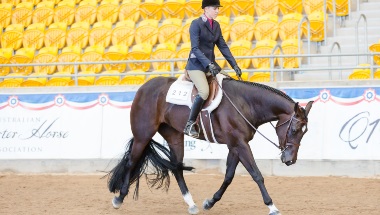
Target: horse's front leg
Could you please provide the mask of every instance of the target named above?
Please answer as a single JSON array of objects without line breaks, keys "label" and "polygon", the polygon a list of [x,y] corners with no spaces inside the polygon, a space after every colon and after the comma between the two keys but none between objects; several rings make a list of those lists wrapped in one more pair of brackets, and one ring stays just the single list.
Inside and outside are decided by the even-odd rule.
[{"label": "horse's front leg", "polygon": [[271,197],[270,197],[264,184],[264,179],[259,170],[255,162],[250,146],[247,144],[241,144],[238,148],[239,159],[240,161],[249,173],[253,179],[258,185],[262,195],[264,202],[268,207],[270,211],[269,210],[269,215],[279,215],[281,214],[274,204],[273,203]]},{"label": "horse's front leg", "polygon": [[216,202],[218,202],[222,197],[222,196],[228,187],[231,183],[234,177],[236,168],[239,162],[239,158],[238,157],[235,153],[230,150],[228,155],[226,164],[227,166],[225,177],[223,182],[221,186],[218,191],[214,194],[212,199],[206,199],[203,204],[203,209],[208,210],[212,208]]}]

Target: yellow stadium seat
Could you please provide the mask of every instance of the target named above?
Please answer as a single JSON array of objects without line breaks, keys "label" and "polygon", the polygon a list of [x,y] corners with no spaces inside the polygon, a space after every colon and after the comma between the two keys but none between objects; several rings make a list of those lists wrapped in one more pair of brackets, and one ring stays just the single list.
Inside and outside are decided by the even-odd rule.
[{"label": "yellow stadium seat", "polygon": [[145,0],[144,2],[140,3],[139,9],[140,7],[141,16],[144,20],[149,19],[161,20],[162,16],[162,14],[163,0]]},{"label": "yellow stadium seat", "polygon": [[22,46],[23,34],[23,30],[24,28],[22,24],[11,24],[6,27],[5,32],[1,34],[1,47],[4,48],[12,48],[13,50],[17,50]]},{"label": "yellow stadium seat", "polygon": [[302,14],[303,10],[302,0],[280,0],[279,6],[282,13],[284,15],[292,13],[297,13]]},{"label": "yellow stadium seat", "polygon": [[111,35],[111,39],[112,45],[123,45],[128,46],[128,47],[132,45],[134,41],[135,31],[135,22],[134,22],[131,20],[126,20],[118,22],[117,22],[115,27],[112,31]]},{"label": "yellow stadium seat", "polygon": [[168,74],[154,74],[154,72],[170,72],[166,70],[155,70],[157,71],[152,71],[152,74],[150,74],[146,81],[147,82],[153,79],[153,78],[160,77],[170,77],[170,75]]},{"label": "yellow stadium seat", "polygon": [[347,0],[335,0],[336,8],[336,16],[348,16],[350,11],[349,10],[349,1]]},{"label": "yellow stadium seat", "polygon": [[[176,45],[173,43],[165,43],[163,44],[159,44],[156,49],[151,55],[151,59],[154,60],[163,60],[167,59],[167,60],[175,58],[176,54]],[[171,63],[169,62],[153,62],[152,64],[154,69],[157,70],[165,70],[170,71],[171,69]]]},{"label": "yellow stadium seat", "polygon": [[224,40],[227,41],[229,40],[230,34],[230,18],[226,16],[217,16],[215,20],[219,23],[223,36]]},{"label": "yellow stadium seat", "polygon": [[270,73],[268,72],[257,72],[253,74],[249,79],[250,82],[270,82]]},{"label": "yellow stadium seat", "polygon": [[182,58],[187,60],[181,61],[176,61],[176,63],[177,67],[181,70],[185,69],[191,48],[191,43],[189,42],[182,44],[179,51],[177,52],[176,57],[177,58]]},{"label": "yellow stadium seat", "polygon": [[[33,62],[36,63],[52,63],[57,62],[58,52],[58,48],[56,47],[42,47],[44,48],[40,49],[38,53],[34,58]],[[45,65],[43,66],[34,66],[34,72],[40,74],[50,74],[48,75],[55,73],[56,67],[56,65]]]},{"label": "yellow stadium seat", "polygon": [[189,42],[190,42],[190,38],[189,29],[192,21],[198,17],[193,17],[191,18],[187,18],[185,23],[182,28],[181,33],[182,31],[181,36],[182,40],[184,43]]},{"label": "yellow stadium seat", "polygon": [[77,46],[83,49],[84,48],[88,45],[89,39],[89,30],[90,26],[88,22],[75,22],[77,23],[73,23],[70,30],[68,30],[66,36],[66,40],[67,46]]},{"label": "yellow stadium seat", "polygon": [[104,86],[109,85],[118,85],[120,81],[120,76],[107,76],[107,74],[121,74],[117,71],[113,70],[108,70],[101,73],[105,76],[101,76],[96,79],[94,84],[96,85],[100,85]]},{"label": "yellow stadium seat", "polygon": [[102,21],[94,23],[93,27],[90,31],[89,40],[90,45],[93,46],[95,46],[93,45],[107,47],[109,46],[111,42],[112,24],[110,21]]},{"label": "yellow stadium seat", "polygon": [[26,31],[23,32],[23,47],[26,48],[34,48],[38,50],[44,45],[45,25],[44,23],[33,23],[35,24],[31,24],[27,27]]},{"label": "yellow stadium seat", "polygon": [[256,0],[256,4],[255,2],[256,7],[256,11],[259,16],[261,16],[267,14],[272,14],[277,15],[279,10],[279,0]]},{"label": "yellow stadium seat", "polygon": [[[13,53],[13,49],[11,48],[1,48],[0,51],[0,64],[8,64],[10,63],[9,59],[11,58]],[[4,76],[9,74],[10,70],[10,68],[8,67],[0,67],[0,76]]]},{"label": "yellow stadium seat", "polygon": [[[72,74],[69,72],[58,72],[53,75],[57,76],[58,77],[53,77],[48,80],[46,84],[46,86],[54,86],[52,87],[59,86],[69,86],[69,84],[72,79],[73,78],[66,76]],[[65,76],[61,76],[60,78],[60,75],[67,75]]]},{"label": "yellow stadium seat", "polygon": [[[247,81],[248,79],[249,73],[247,72],[242,72],[242,73],[241,77],[243,81]],[[232,78],[236,80],[240,80],[239,79],[235,72],[229,72],[228,75]]]},{"label": "yellow stadium seat", "polygon": [[[281,45],[283,52],[286,55],[300,54],[299,51],[298,39],[289,39],[284,41],[283,41]],[[296,57],[292,57],[288,58],[282,58],[283,63],[282,67],[285,68],[299,68],[301,59]],[[302,42],[301,44],[301,51],[302,49]]]},{"label": "yellow stadium seat", "polygon": [[[281,40],[283,41],[289,39],[294,39],[298,38],[298,26],[302,18],[302,14],[296,13],[289,13],[291,14],[284,15],[282,20],[279,24],[279,35]],[[302,37],[302,28],[300,36]]]},{"label": "yellow stadium seat", "polygon": [[246,15],[242,15],[242,16],[235,17],[234,21],[231,26],[230,29],[230,37],[232,41],[242,40],[246,40],[250,41],[253,39],[254,31],[254,18],[251,16]]},{"label": "yellow stadium seat", "polygon": [[[324,0],[303,0],[303,7],[306,14],[309,15],[314,12],[321,11],[319,12],[323,12],[324,4]],[[332,1],[330,0],[325,1],[327,2],[326,10],[328,10],[332,11]]]},{"label": "yellow stadium seat", "polygon": [[96,21],[97,11],[97,5],[96,1],[81,1],[76,9],[74,17],[75,17],[75,22],[86,22],[90,24],[92,24]]},{"label": "yellow stadium seat", "polygon": [[254,0],[235,0],[231,6],[232,12],[233,12],[235,16],[239,16],[244,15],[254,16],[254,11],[255,13],[254,6]]},{"label": "yellow stadium seat", "polygon": [[120,85],[142,85],[145,81],[145,75],[128,75],[123,78],[122,79],[119,84]]},{"label": "yellow stadium seat", "polygon": [[[373,52],[380,52],[380,43],[374,43],[376,44],[372,44],[369,48],[370,51]],[[378,65],[380,65],[380,55],[374,55],[373,58],[374,62]]]},{"label": "yellow stadium seat", "polygon": [[[103,59],[104,49],[105,51],[104,47],[100,46],[91,46],[87,47],[81,57],[81,61],[84,62],[95,62],[102,61]],[[80,64],[81,71],[93,71],[96,73],[100,73],[102,69],[103,64],[82,64],[81,66]]]},{"label": "yellow stadium seat", "polygon": [[[369,79],[370,77],[371,70],[368,68],[358,68],[353,70],[353,73],[350,74],[349,79],[352,80]],[[371,65],[366,63],[364,64],[359,64],[358,67],[368,67]]]},{"label": "yellow stadium seat", "polygon": [[[95,76],[79,76],[77,81],[78,86],[89,86],[94,85],[95,81]],[[77,74],[79,75],[83,75],[96,74],[92,71],[83,71],[79,73]],[[75,86],[75,80],[71,80],[69,83],[69,86]]]},{"label": "yellow stadium seat", "polygon": [[13,4],[11,5],[16,6],[19,2],[20,4],[21,0],[1,0],[1,3],[4,4]]},{"label": "yellow stadium seat", "polygon": [[162,10],[164,15],[166,19],[173,18],[184,19],[185,15],[185,0],[168,0],[163,3],[163,7]]},{"label": "yellow stadium seat", "polygon": [[[127,56],[127,60],[146,60],[150,59],[151,54],[152,50],[152,45],[151,45],[148,43],[140,43],[142,44],[137,44],[133,46],[131,51],[127,53],[126,58]],[[129,68],[132,70],[139,70],[148,71],[150,67],[150,63],[148,62],[137,62],[135,63],[128,63]]]},{"label": "yellow stadium seat", "polygon": [[33,7],[33,3],[29,2],[23,2],[18,4],[17,4],[15,9],[13,10],[12,15],[12,24],[21,24],[25,27],[27,27],[32,21]]},{"label": "yellow stadium seat", "polygon": [[54,18],[54,22],[64,22],[68,25],[70,25],[74,22],[75,14],[75,1],[65,0],[60,2],[59,2],[56,8],[55,7]]},{"label": "yellow stadium seat", "polygon": [[374,79],[380,79],[380,69],[377,69],[375,73],[374,74]]},{"label": "yellow stadium seat", "polygon": [[220,4],[224,7],[219,7],[219,13],[217,14],[224,16],[230,17],[231,15],[231,5],[233,5],[233,4],[232,0],[220,0]]},{"label": "yellow stadium seat", "polygon": [[[216,60],[216,63],[223,69],[226,65],[227,61],[224,59],[220,60]],[[214,49],[215,56],[216,58],[220,57],[224,57],[223,56],[219,49],[217,49],[219,48],[215,46]]]},{"label": "yellow stadium seat", "polygon": [[[310,40],[314,42],[319,42],[324,41],[324,32],[325,34],[324,27],[324,13],[320,11],[316,11],[308,15],[308,18],[310,22]],[[302,28],[304,35],[307,35],[307,24],[305,21],[302,26]],[[326,18],[327,20],[327,16],[326,14]]]},{"label": "yellow stadium seat", "polygon": [[[13,64],[28,64],[33,62],[34,57],[35,53],[35,49],[33,48],[20,48],[20,49],[16,51],[15,55],[13,55],[10,59],[10,63]],[[13,73],[17,73],[23,75],[28,75],[32,73],[33,69],[33,67],[31,66],[12,66],[11,68],[13,72]]]},{"label": "yellow stadium seat", "polygon": [[7,3],[3,3],[1,4],[0,5],[0,25],[1,29],[6,28],[11,23],[12,11],[13,4]]},{"label": "yellow stadium seat", "polygon": [[165,43],[169,42],[173,43],[177,45],[181,40],[182,21],[181,19],[173,18],[167,18],[169,19],[165,19],[160,27],[159,26],[158,33],[158,37],[159,43]]},{"label": "yellow stadium seat", "polygon": [[131,21],[136,22],[138,21],[140,17],[140,12],[141,14],[139,7],[140,2],[139,0],[135,1],[128,0],[124,0],[121,5],[119,11],[119,19],[120,21],[129,20],[133,20]]},{"label": "yellow stadium seat", "polygon": [[12,73],[7,75],[7,78],[3,78],[5,79],[1,82],[0,83],[0,87],[6,88],[15,87],[20,87],[21,83],[25,80],[22,78],[12,78],[12,76],[19,76],[23,74]]},{"label": "yellow stadium seat", "polygon": [[[273,49],[277,44],[277,42],[272,40],[264,40],[260,41],[257,41],[256,46],[252,51],[252,54],[250,55],[257,56],[270,55]],[[253,58],[252,61],[254,68],[261,69],[266,68],[270,68],[270,58]],[[277,58],[274,58],[273,63],[274,66],[277,62]],[[274,54],[278,54],[278,52],[277,52]]]},{"label": "yellow stadium seat", "polygon": [[[106,61],[121,61],[126,60],[126,56],[128,52],[128,46],[122,45],[118,45],[114,46],[110,46],[107,52],[103,54],[103,59]],[[105,69],[108,70],[116,70],[120,72],[125,72],[126,70],[127,65],[122,63],[116,63],[112,64],[104,64]]]},{"label": "yellow stadium seat", "polygon": [[67,23],[63,22],[59,22],[57,23],[52,23],[49,27],[45,32],[45,34],[44,43],[46,47],[58,47],[56,48],[61,49],[65,46],[66,42],[66,35]]},{"label": "yellow stadium seat", "polygon": [[46,25],[44,26],[48,26],[52,23],[54,16],[54,2],[47,1],[43,1],[43,2],[38,3],[32,15],[32,22],[35,23],[43,23]]},{"label": "yellow stadium seat", "polygon": [[135,41],[137,44],[142,43],[148,43],[152,45],[152,46],[156,44],[158,39],[158,21],[153,19],[148,19],[140,22],[138,27],[136,28],[135,35]]},{"label": "yellow stadium seat", "polygon": [[33,6],[35,6],[39,3],[40,3],[41,0],[21,0],[21,2],[29,2],[33,4]]},{"label": "yellow stadium seat", "polygon": [[254,30],[255,39],[258,40],[263,40],[267,39],[272,40],[277,40],[278,35],[279,31],[278,22],[278,16],[273,14],[266,14],[262,16],[260,16],[258,21],[255,25]]},{"label": "yellow stadium seat", "polygon": [[185,4],[185,13],[188,18],[194,17],[198,17],[202,15],[203,13],[203,11],[201,7],[202,1],[200,0],[188,0]]},{"label": "yellow stadium seat", "polygon": [[46,77],[35,77],[33,76],[37,76],[42,74],[34,73],[30,75],[19,85],[22,87],[41,87],[46,85],[47,79]]},{"label": "yellow stadium seat", "polygon": [[[231,43],[231,49],[230,47],[231,52],[235,57],[238,56],[249,56],[250,54],[251,49],[252,45],[251,41],[245,40],[240,40]],[[236,59],[237,63],[240,67],[242,69],[246,69],[249,67],[250,63],[250,59]]]},{"label": "yellow stadium seat", "polygon": [[104,21],[108,21],[112,23],[114,23],[117,21],[119,13],[119,8],[118,1],[112,0],[103,0],[100,5],[97,10],[97,21],[99,22]]},{"label": "yellow stadium seat", "polygon": [[[58,55],[58,62],[80,62],[81,48],[77,46],[69,46],[62,49],[62,53]],[[59,72],[68,73],[73,74],[75,71],[74,65],[58,65],[57,67]],[[79,70],[79,68],[77,65],[77,69]]]}]

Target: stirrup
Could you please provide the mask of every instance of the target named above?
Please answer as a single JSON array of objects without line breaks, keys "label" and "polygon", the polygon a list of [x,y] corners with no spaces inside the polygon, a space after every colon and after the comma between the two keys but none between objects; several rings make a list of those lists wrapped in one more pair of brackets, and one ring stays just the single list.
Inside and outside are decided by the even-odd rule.
[{"label": "stirrup", "polygon": [[196,121],[192,122],[187,122],[186,127],[185,125],[184,133],[189,136],[193,138],[198,138],[199,136],[199,131],[196,130],[194,126],[196,125]]}]

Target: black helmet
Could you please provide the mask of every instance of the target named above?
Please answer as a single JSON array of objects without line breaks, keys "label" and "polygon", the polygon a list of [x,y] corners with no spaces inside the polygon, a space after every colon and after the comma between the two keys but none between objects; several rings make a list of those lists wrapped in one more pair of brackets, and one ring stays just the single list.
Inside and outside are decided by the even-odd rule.
[{"label": "black helmet", "polygon": [[220,5],[220,1],[218,0],[202,0],[202,9],[203,9],[208,6],[210,6],[223,7]]}]

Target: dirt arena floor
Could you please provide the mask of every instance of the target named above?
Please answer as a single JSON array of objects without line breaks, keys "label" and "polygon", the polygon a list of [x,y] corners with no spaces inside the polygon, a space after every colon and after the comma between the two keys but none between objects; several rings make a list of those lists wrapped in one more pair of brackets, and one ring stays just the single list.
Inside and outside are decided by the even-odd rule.
[{"label": "dirt arena floor", "polygon": [[[172,177],[170,189],[167,193],[160,190],[150,190],[145,182],[141,183],[140,196],[139,201],[134,201],[132,196],[127,197],[119,210],[112,209],[111,200],[114,195],[107,190],[107,179],[101,179],[101,175],[28,175],[0,174],[0,214],[15,215],[39,215],[43,214],[56,215],[119,215],[123,214],[134,215],[148,215],[155,214],[176,215],[187,214],[187,206],[184,202],[174,178]],[[362,179],[335,177],[265,177],[266,186],[274,202],[283,215],[305,214],[312,215],[337,215],[380,214],[380,179]],[[206,172],[205,173],[187,174],[185,178],[194,200],[200,209],[200,214],[217,215],[245,215],[268,214],[269,210],[263,203],[257,186],[249,176],[237,175],[221,200],[209,212],[201,209],[203,200],[212,196],[222,183],[223,174]]]}]

